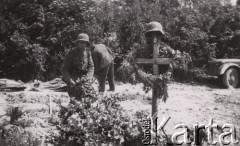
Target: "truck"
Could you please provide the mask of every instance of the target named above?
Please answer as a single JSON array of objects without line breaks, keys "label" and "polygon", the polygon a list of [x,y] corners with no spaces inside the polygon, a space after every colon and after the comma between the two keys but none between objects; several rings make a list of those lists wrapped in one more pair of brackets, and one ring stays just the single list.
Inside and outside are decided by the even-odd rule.
[{"label": "truck", "polygon": [[239,85],[240,67],[240,59],[212,59],[208,64],[207,74],[211,76],[217,77],[222,83],[225,88],[237,88]]}]

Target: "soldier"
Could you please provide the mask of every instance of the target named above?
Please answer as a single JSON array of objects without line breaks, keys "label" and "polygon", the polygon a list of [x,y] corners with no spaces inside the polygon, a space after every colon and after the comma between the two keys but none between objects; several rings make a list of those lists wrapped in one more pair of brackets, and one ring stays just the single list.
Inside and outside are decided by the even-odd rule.
[{"label": "soldier", "polygon": [[76,95],[75,91],[76,89],[76,83],[82,80],[88,80],[93,78],[94,70],[94,66],[92,58],[91,53],[87,48],[89,45],[89,36],[86,34],[82,33],[78,35],[77,42],[76,40],[77,45],[75,49],[70,51],[65,57],[61,70],[61,74],[62,72],[64,82],[68,85],[68,93],[70,97],[75,97]]},{"label": "soldier", "polygon": [[114,59],[111,50],[103,44],[96,44],[91,47],[92,55],[94,63],[95,69],[95,74],[99,84],[99,92],[102,94],[106,93],[105,92],[105,87],[106,79],[108,79],[109,84],[110,88],[109,91],[115,91],[114,74]]}]

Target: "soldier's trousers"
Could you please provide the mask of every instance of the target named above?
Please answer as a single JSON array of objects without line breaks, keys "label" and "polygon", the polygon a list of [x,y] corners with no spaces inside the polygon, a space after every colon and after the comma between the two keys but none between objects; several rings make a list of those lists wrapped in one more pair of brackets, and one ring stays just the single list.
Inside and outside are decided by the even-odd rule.
[{"label": "soldier's trousers", "polygon": [[111,63],[107,66],[101,69],[98,74],[97,77],[97,78],[99,85],[99,92],[104,92],[105,90],[106,79],[107,79],[109,84],[110,90],[114,91],[115,89],[114,73],[114,63],[112,60],[112,63]]}]

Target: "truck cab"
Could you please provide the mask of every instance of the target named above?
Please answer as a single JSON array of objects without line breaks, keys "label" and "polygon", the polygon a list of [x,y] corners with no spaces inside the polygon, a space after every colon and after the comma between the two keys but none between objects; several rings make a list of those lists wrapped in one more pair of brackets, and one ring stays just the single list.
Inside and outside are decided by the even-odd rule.
[{"label": "truck cab", "polygon": [[240,59],[213,59],[209,62],[208,67],[208,69],[207,74],[213,76],[218,77],[221,81],[222,82],[224,87],[227,88],[237,88],[239,84],[240,66]]}]

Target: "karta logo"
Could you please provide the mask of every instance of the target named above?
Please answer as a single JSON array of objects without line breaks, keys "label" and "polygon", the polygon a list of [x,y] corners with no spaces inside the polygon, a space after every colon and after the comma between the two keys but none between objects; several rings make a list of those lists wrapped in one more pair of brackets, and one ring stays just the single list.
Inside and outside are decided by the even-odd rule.
[{"label": "karta logo", "polygon": [[[166,144],[171,145],[178,145],[187,144],[191,145],[192,143],[195,145],[200,145],[200,138],[199,131],[202,130],[206,130],[207,136],[207,143],[210,145],[214,145],[218,144],[218,142],[223,145],[228,145],[232,144],[233,145],[237,145],[239,142],[239,140],[236,140],[236,131],[235,127],[231,124],[225,124],[221,127],[216,124],[213,124],[213,119],[210,119],[210,120],[209,124],[205,126],[204,124],[193,124],[194,141],[190,141],[189,134],[189,130],[190,131],[187,125],[185,124],[177,124],[174,129],[182,129],[182,131],[172,134],[170,141]],[[144,145],[157,145],[158,141],[157,136],[161,130],[164,131],[164,128],[170,119],[170,117],[166,118],[164,118],[158,126],[157,121],[158,118],[153,116],[143,120],[143,125],[142,125],[144,133],[144,137],[143,137],[142,141]],[[218,141],[215,141],[213,136],[214,134],[213,130],[214,128],[219,129],[223,129],[221,130],[225,132],[221,133],[218,138]],[[180,136],[182,136],[182,138],[180,141]]]}]

